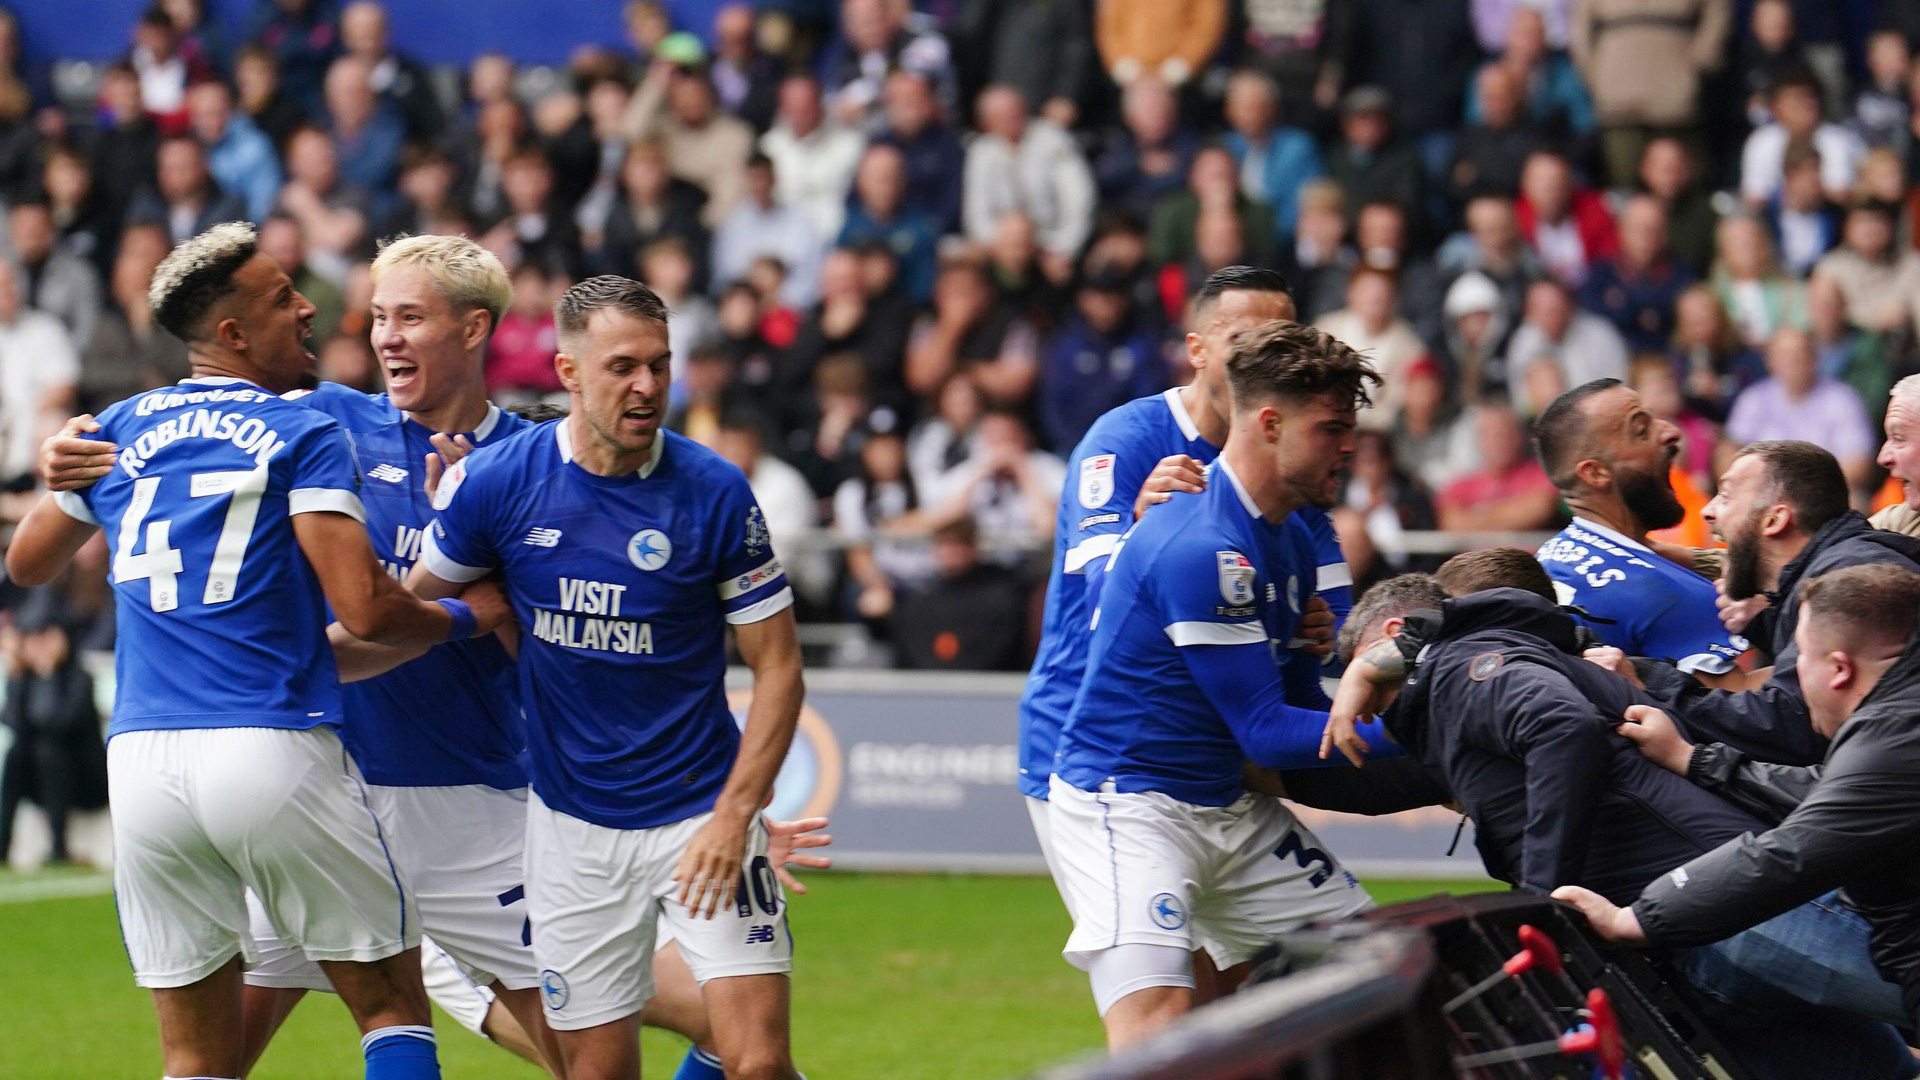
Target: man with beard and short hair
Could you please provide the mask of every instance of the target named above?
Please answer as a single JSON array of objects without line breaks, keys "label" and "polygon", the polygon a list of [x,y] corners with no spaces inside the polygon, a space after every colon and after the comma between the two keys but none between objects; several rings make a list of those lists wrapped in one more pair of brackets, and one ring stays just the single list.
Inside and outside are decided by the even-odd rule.
[{"label": "man with beard and short hair", "polygon": [[1680,433],[1674,425],[1650,414],[1637,393],[1616,379],[1599,379],[1569,390],[1553,401],[1537,421],[1535,436],[1541,463],[1575,516],[1569,525],[1540,548],[1536,556],[1554,580],[1561,604],[1577,605],[1586,614],[1595,637],[1629,655],[1670,658],[1681,671],[1717,677],[1732,671],[1748,642],[1726,630],[1717,613],[1715,588],[1709,580],[1655,553],[1646,534],[1681,523],[1685,512],[1671,486],[1669,469],[1680,448]]},{"label": "man with beard and short hair", "polygon": [[1794,670],[1799,651],[1794,638],[1800,605],[1798,583],[1843,567],[1887,562],[1920,572],[1920,540],[1873,527],[1849,506],[1845,477],[1834,455],[1809,442],[1781,441],[1749,444],[1733,459],[1703,515],[1728,548],[1722,587],[1730,600],[1743,600],[1764,592],[1774,603],[1747,627],[1775,663],[1771,673],[1759,688],[1740,692],[1708,689],[1668,665],[1644,662],[1636,666],[1649,691],[1665,701],[1691,740],[1726,743],[1761,761],[1807,766],[1821,761],[1827,741],[1809,725],[1806,701]]}]

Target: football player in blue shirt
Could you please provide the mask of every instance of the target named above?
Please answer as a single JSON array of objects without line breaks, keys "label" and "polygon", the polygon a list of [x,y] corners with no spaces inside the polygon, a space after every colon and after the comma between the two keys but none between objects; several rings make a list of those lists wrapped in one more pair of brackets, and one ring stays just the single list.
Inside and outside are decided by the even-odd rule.
[{"label": "football player in blue shirt", "polygon": [[1353,448],[1356,410],[1377,378],[1362,357],[1319,330],[1288,322],[1270,322],[1235,337],[1227,370],[1233,410],[1230,432],[1203,494],[1174,499],[1144,515],[1114,551],[1100,592],[1085,675],[1061,736],[1049,798],[1050,829],[1074,928],[1065,955],[1089,973],[1111,1046],[1127,1045],[1190,1009],[1195,987],[1189,951],[1203,939],[1223,967],[1243,962],[1277,934],[1318,919],[1348,915],[1371,905],[1368,896],[1277,799],[1248,795],[1242,780],[1246,760],[1271,769],[1314,765],[1326,714],[1290,704],[1274,650],[1295,637],[1318,570],[1312,542],[1293,512],[1306,505],[1330,506]]},{"label": "football player in blue shirt", "polygon": [[[795,730],[802,692],[800,658],[786,579],[744,475],[709,450],[662,428],[669,383],[666,310],[657,296],[636,281],[600,276],[572,286],[556,305],[560,375],[571,396],[571,415],[475,452],[450,469],[434,499],[439,512],[408,583],[423,595],[448,595],[466,582],[499,572],[522,630],[518,668],[531,783],[526,851],[527,895],[543,999],[571,1080],[637,1080],[639,1011],[654,991],[650,965],[658,925],[664,920],[703,991],[718,1053],[729,1076],[792,1077],[788,1006],[792,943],[760,813]],[[743,734],[725,700],[725,627],[729,624],[756,687]]]},{"label": "football player in blue shirt", "polygon": [[157,323],[189,344],[193,377],[110,406],[98,419],[99,431],[119,448],[111,471],[85,492],[50,493],[23,521],[7,554],[8,571],[23,586],[47,582],[105,524],[117,604],[117,694],[109,746],[117,908],[137,981],[154,992],[168,1077],[232,1078],[242,1076],[241,960],[255,961],[245,895],[251,889],[280,937],[321,966],[361,1026],[369,1080],[421,1080],[439,1075],[417,950],[421,921],[368,802],[360,774],[337,736],[342,710],[327,611],[359,637],[415,651],[493,630],[459,599],[424,604],[385,572],[366,535],[356,462],[337,422],[279,398],[306,378],[314,360],[303,344],[315,311],[274,261],[258,251],[252,226],[230,222],[177,246],[156,271],[149,295]]},{"label": "football player in blue shirt", "polygon": [[1561,603],[1576,606],[1593,618],[1584,620],[1600,641],[1632,655],[1673,660],[1681,670],[1709,679],[1734,673],[1737,659],[1748,647],[1746,640],[1727,631],[1720,619],[1713,582],[1655,552],[1647,533],[1680,524],[1686,513],[1671,485],[1670,470],[1680,451],[1681,432],[1672,424],[1649,413],[1636,392],[1616,379],[1599,379],[1570,390],[1555,399],[1535,423],[1535,438],[1542,465],[1575,515],[1571,523],[1539,549],[1537,556],[1554,581]]}]

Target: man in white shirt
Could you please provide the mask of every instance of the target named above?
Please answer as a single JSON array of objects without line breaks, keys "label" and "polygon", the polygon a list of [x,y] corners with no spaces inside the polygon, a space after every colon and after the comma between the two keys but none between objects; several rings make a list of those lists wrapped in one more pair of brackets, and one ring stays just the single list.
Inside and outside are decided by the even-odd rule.
[{"label": "man in white shirt", "polygon": [[777,202],[778,176],[773,160],[763,153],[757,153],[748,160],[744,195],[715,230],[711,250],[713,290],[716,294],[745,277],[754,260],[769,254],[779,259],[788,272],[780,290],[783,301],[804,311],[819,299],[819,270],[827,242],[802,210]]},{"label": "man in white shirt", "polygon": [[1770,90],[1770,106],[1775,121],[1757,129],[1746,140],[1741,159],[1741,194],[1751,208],[1758,209],[1767,204],[1781,185],[1784,154],[1791,143],[1810,143],[1819,154],[1822,184],[1829,199],[1840,204],[1848,201],[1858,169],[1867,149],[1855,133],[1839,125],[1822,122],[1820,87],[1810,74],[1789,74],[1780,78]]},{"label": "man in white shirt", "polygon": [[866,141],[860,133],[826,120],[819,84],[810,76],[798,75],[785,79],[780,88],[776,123],[759,139],[762,152],[773,161],[776,181],[775,196],[781,204],[798,210],[810,220],[817,237],[837,237],[842,226],[846,199]]},{"label": "man in white shirt", "polygon": [[79,357],[71,336],[57,317],[25,306],[19,288],[18,271],[10,261],[0,260],[0,482],[33,471],[40,439],[54,431],[71,412],[79,370]]},{"label": "man in white shirt", "polygon": [[984,246],[992,243],[1000,218],[1010,213],[1023,213],[1034,223],[1041,248],[1054,259],[1072,259],[1086,242],[1092,225],[1097,192],[1091,170],[1070,134],[1047,119],[1029,116],[1028,107],[1017,91],[1007,86],[990,86],[979,95],[977,111],[980,132],[968,146],[963,183],[963,225],[968,238]]}]

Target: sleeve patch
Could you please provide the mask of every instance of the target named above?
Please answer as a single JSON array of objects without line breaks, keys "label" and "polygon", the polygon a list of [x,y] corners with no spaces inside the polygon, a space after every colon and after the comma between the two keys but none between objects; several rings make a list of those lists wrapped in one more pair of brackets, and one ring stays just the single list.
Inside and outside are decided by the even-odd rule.
[{"label": "sleeve patch", "polygon": [[467,472],[465,459],[456,463],[442,476],[431,501],[432,508],[437,511],[443,511],[449,506],[457,491],[464,482]]},{"label": "sleeve patch", "polygon": [[1239,607],[1253,603],[1255,571],[1251,561],[1244,555],[1235,551],[1216,551],[1216,558],[1219,588],[1223,600],[1230,606]]},{"label": "sleeve patch", "polygon": [[1114,454],[1089,455],[1079,463],[1078,499],[1082,506],[1088,509],[1095,509],[1106,505],[1113,495],[1116,458]]}]

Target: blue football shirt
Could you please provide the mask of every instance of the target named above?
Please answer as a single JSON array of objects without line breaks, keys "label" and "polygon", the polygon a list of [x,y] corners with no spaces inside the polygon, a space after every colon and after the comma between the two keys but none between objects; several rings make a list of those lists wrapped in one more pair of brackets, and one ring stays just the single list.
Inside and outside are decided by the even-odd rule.
[{"label": "blue football shirt", "polygon": [[58,506],[79,520],[103,525],[112,556],[111,575],[116,605],[116,700],[109,735],[138,730],[249,727],[303,729],[340,723],[341,705],[336,665],[325,632],[330,620],[319,581],[299,547],[290,519],[302,513],[335,512],[365,521],[348,437],[333,420],[240,379],[193,378],[119,402],[100,413],[101,437],[120,446],[116,468],[88,489],[56,495]]},{"label": "blue football shirt", "polygon": [[710,810],[732,767],[740,737],[724,697],[725,625],[762,621],[792,605],[792,594],[746,477],[717,454],[673,432],[658,433],[650,462],[635,475],[605,478],[572,461],[567,419],[531,428],[467,457],[450,471],[435,499],[440,513],[423,542],[420,564],[445,581],[470,581],[499,569],[521,628],[518,670],[532,788],[554,810],[606,827],[637,830],[676,822]]},{"label": "blue football shirt", "polygon": [[1720,674],[1732,670],[1738,657],[1750,647],[1744,638],[1727,631],[1719,619],[1713,583],[1608,527],[1579,517],[1539,548],[1536,556],[1553,579],[1560,603],[1576,605],[1596,618],[1585,621],[1599,640],[1632,655],[1673,660],[1682,671]]},{"label": "blue football shirt", "polygon": [[[525,786],[524,737],[518,717],[517,682],[511,658],[494,635],[438,645],[421,657],[385,674],[342,686],[344,721],[341,735],[369,783],[387,786],[487,786],[509,790]],[[286,396],[335,419],[351,438],[362,477],[361,497],[372,544],[389,573],[403,581],[419,554],[423,532],[435,516],[420,475],[433,432],[393,406],[385,393],[371,395],[334,383],[323,383],[316,389]],[[476,447],[490,446],[531,425],[519,417],[491,406],[486,419],[469,437]]]},{"label": "blue football shirt", "polygon": [[1089,792],[1110,781],[1122,792],[1155,791],[1197,805],[1227,805],[1243,794],[1243,766],[1248,757],[1228,724],[1197,683],[1181,650],[1198,647],[1268,643],[1271,649],[1241,651],[1247,662],[1263,666],[1256,679],[1274,679],[1316,580],[1317,563],[1312,536],[1296,516],[1278,525],[1266,521],[1225,462],[1215,462],[1204,494],[1176,497],[1146,513],[1111,558],[1102,583],[1082,684],[1060,739],[1054,768],[1064,781]]}]

